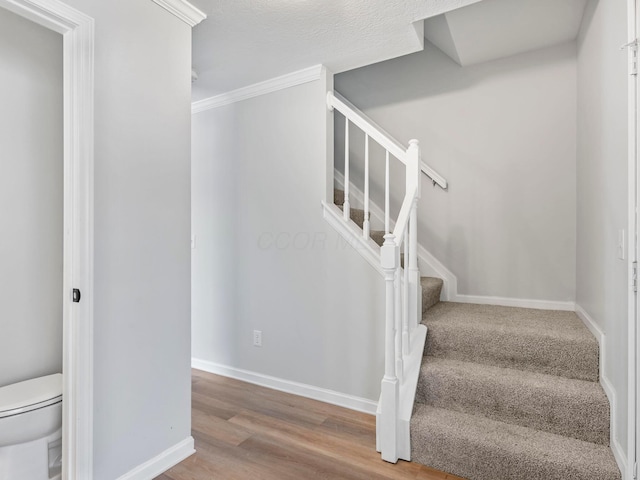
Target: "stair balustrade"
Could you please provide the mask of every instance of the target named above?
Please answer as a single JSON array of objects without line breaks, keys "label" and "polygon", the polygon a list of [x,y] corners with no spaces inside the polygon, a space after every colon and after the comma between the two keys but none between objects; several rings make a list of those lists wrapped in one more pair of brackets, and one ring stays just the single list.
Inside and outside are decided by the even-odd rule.
[{"label": "stair balustrade", "polygon": [[[417,257],[417,207],[421,192],[420,176],[425,167],[421,162],[419,142],[413,139],[409,143],[409,147],[405,148],[337,93],[329,92],[327,96],[328,109],[341,113],[345,118],[345,156],[343,222],[350,222],[350,176],[349,133],[351,124],[365,133],[364,204],[363,237],[366,242],[370,237],[369,146],[371,139],[385,149],[385,171],[384,242],[380,250],[380,265],[383,272],[386,287],[385,302],[385,368],[382,380],[377,429],[377,448],[384,460],[395,463],[400,458],[410,460],[408,431],[400,419],[401,401],[400,397],[405,371],[405,359],[410,355],[412,332],[418,328],[421,315],[421,288]],[[390,207],[390,163],[392,157],[406,166],[405,195],[394,228],[391,232]],[[442,187],[446,189],[446,180],[431,178]],[[401,247],[404,252],[404,270],[401,264],[400,255]]]}]

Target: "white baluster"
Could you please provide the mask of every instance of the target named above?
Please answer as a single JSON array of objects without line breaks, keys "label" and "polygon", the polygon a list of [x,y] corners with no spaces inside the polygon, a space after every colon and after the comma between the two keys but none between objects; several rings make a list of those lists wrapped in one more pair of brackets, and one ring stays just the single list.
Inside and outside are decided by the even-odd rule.
[{"label": "white baluster", "polygon": [[349,152],[349,119],[345,117],[345,159],[344,192],[343,215],[345,221],[349,221],[350,217],[350,204],[349,200],[350,180]]},{"label": "white baluster", "polygon": [[365,167],[364,204],[364,211],[363,234],[364,239],[368,239],[370,235],[369,207],[369,135],[366,135],[365,142]]},{"label": "white baluster", "polygon": [[385,373],[381,383],[381,409],[379,435],[379,443],[382,459],[389,462],[396,463],[398,459],[398,423],[399,389],[398,379],[395,373],[395,308],[394,304],[395,298],[394,282],[399,260],[399,249],[395,242],[394,234],[386,234],[384,243],[381,249],[381,265],[384,271],[386,291],[385,298],[386,303],[385,314]]},{"label": "white baluster", "polygon": [[409,259],[409,241],[405,233],[404,250],[404,262],[403,277],[404,281],[403,283],[404,287],[402,300],[403,304],[402,329],[402,346],[404,355],[408,355],[410,351],[410,346],[409,323],[411,315],[409,305],[409,295],[410,287],[408,263]]},{"label": "white baluster", "polygon": [[389,233],[390,229],[390,180],[389,155],[390,155],[388,150],[386,151],[385,172],[385,234]]}]

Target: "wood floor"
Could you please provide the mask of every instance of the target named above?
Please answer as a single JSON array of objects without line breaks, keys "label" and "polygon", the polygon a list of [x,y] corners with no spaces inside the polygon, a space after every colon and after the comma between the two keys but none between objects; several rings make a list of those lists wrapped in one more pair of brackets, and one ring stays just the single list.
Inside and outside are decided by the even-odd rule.
[{"label": "wood floor", "polygon": [[365,480],[395,479],[402,480],[452,480],[460,478],[442,473],[421,465],[402,461],[395,465],[384,462],[375,450],[375,420],[373,416],[203,372],[193,370],[192,430],[197,453],[160,476],[155,480],[310,480],[314,479]]}]

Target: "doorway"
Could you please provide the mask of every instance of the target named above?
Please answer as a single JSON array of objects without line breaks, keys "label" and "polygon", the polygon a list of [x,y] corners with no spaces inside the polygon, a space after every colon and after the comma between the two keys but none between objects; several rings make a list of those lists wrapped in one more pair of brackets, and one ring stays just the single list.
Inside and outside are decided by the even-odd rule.
[{"label": "doorway", "polygon": [[91,480],[93,470],[92,394],[93,306],[93,78],[94,24],[93,19],[57,0],[0,0],[0,7],[10,11],[62,35],[63,89],[63,230],[62,293],[63,327],[62,365],[63,375],[63,463],[62,480]]}]

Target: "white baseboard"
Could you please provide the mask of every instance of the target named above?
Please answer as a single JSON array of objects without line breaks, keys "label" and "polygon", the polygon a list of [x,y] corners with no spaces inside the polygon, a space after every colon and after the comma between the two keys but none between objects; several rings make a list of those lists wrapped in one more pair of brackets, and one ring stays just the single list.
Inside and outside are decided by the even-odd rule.
[{"label": "white baseboard", "polygon": [[[442,279],[444,284],[440,299],[445,301],[494,305],[551,310],[575,311],[575,303],[568,301],[539,300],[502,297],[458,294],[458,284],[456,275],[447,268],[434,256],[420,244],[418,244],[418,258],[419,268],[423,276],[433,276]],[[384,225],[384,210],[370,200],[370,218],[373,229],[382,229]],[[363,209],[364,201],[364,193],[354,184],[350,180],[349,185],[351,207]],[[339,170],[334,170],[334,187],[344,190],[345,180],[344,176]],[[391,219],[389,228],[393,229],[395,222]]]},{"label": "white baseboard", "polygon": [[[420,244],[418,244],[418,266],[423,275],[437,277],[442,279],[444,284],[441,296],[441,300],[450,301],[457,291],[457,279],[454,274],[450,271],[438,260]],[[384,210],[374,202],[370,202],[370,218],[372,230],[380,230],[384,229]],[[363,209],[364,201],[364,193],[354,184],[350,181],[350,199],[351,207],[356,208]],[[345,181],[343,174],[337,170],[334,170],[334,186],[343,190]],[[395,226],[395,221],[390,218],[390,227],[392,230]]]},{"label": "white baseboard", "polygon": [[606,358],[605,354],[606,350],[606,346],[605,335],[599,326],[594,320],[580,305],[576,304],[575,311],[578,316],[595,337],[598,342],[600,355],[599,368],[599,373],[600,383],[608,398],[610,405],[611,412],[610,435],[610,442],[611,448],[624,480],[628,475],[628,467],[627,456],[625,451],[620,444],[617,437],[617,430],[616,426],[618,417],[617,400],[617,393],[606,373],[605,366]]},{"label": "white baseboard", "polygon": [[193,437],[189,437],[178,443],[151,459],[118,478],[118,480],[149,480],[156,477],[195,453]]},{"label": "white baseboard", "polygon": [[380,275],[384,276],[384,272],[381,266],[379,248],[377,244],[370,239],[366,240],[362,237],[362,230],[353,221],[345,222],[342,211],[335,205],[322,202],[323,214],[324,219],[343,237],[350,246],[357,250],[360,254]]},{"label": "white baseboard", "polygon": [[232,378],[254,384],[312,399],[354,410],[374,415],[377,408],[377,402],[372,400],[367,399],[310,385],[291,381],[254,372],[223,365],[209,361],[192,358],[192,368]]},{"label": "white baseboard", "polygon": [[568,301],[539,300],[535,299],[524,299],[505,297],[484,296],[470,295],[462,295],[456,293],[450,301],[462,303],[470,303],[488,305],[494,305],[516,307],[549,310],[575,311],[575,303]]}]

